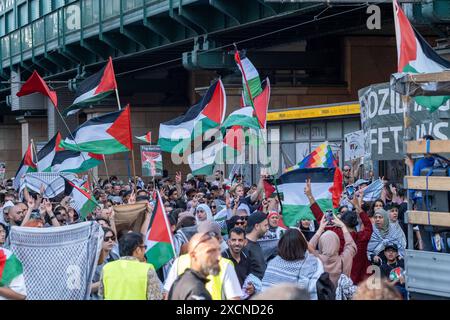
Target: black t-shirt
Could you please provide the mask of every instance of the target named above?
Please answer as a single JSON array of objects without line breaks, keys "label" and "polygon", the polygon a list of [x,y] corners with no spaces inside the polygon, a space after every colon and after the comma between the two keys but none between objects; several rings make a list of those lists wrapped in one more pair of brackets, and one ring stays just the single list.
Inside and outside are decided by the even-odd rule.
[{"label": "black t-shirt", "polygon": [[250,261],[245,253],[243,252],[240,253],[240,259],[239,263],[235,260],[231,254],[230,249],[228,249],[222,253],[222,256],[232,261],[234,265],[237,276],[241,286],[241,288],[243,284],[248,275],[250,274],[251,270],[251,266]]},{"label": "black t-shirt", "polygon": [[382,275],[386,277],[389,281],[391,281],[389,278],[391,271],[397,268],[401,268],[403,272],[404,268],[404,260],[402,259],[397,259],[397,261],[395,263],[391,264],[387,263],[383,263],[380,267]]},{"label": "black t-shirt", "polygon": [[197,272],[193,270],[188,268],[185,272],[176,279],[173,284],[169,292],[168,297],[169,300],[212,300],[210,293],[206,289],[205,285],[208,280],[203,276]]},{"label": "black t-shirt", "polygon": [[244,252],[247,256],[250,262],[250,273],[254,274],[254,275],[262,280],[266,269],[267,265],[264,254],[260,245],[256,242],[247,239],[248,243],[244,249]]}]

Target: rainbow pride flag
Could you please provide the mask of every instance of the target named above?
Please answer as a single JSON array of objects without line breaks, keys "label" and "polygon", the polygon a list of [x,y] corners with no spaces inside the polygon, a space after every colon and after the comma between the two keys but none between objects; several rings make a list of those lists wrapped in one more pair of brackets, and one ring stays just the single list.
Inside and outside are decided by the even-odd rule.
[{"label": "rainbow pride flag", "polygon": [[337,162],[333,155],[331,148],[328,143],[324,143],[320,145],[307,156],[299,163],[291,167],[285,169],[285,173],[296,169],[313,168],[334,168],[337,166]]}]

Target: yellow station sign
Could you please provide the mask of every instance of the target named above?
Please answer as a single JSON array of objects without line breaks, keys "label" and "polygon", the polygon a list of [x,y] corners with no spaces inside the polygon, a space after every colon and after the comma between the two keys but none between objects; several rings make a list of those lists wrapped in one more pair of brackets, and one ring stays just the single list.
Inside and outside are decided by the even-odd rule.
[{"label": "yellow station sign", "polygon": [[314,118],[349,115],[360,114],[360,104],[356,103],[354,104],[350,104],[330,106],[314,108],[293,110],[277,111],[268,112],[267,117],[267,121],[275,121],[292,120]]}]

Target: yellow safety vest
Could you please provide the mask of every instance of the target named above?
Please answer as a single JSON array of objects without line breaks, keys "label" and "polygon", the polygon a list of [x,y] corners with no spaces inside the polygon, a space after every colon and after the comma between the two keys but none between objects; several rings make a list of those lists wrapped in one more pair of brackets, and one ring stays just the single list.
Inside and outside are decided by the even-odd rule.
[{"label": "yellow safety vest", "polygon": [[135,260],[123,260],[119,260],[108,263],[103,267],[103,275],[104,297],[105,300],[147,300],[147,287],[148,273],[149,269],[154,269],[153,265]]},{"label": "yellow safety vest", "polygon": [[[224,300],[226,299],[225,295],[223,291],[223,286],[226,269],[228,264],[233,267],[233,263],[228,259],[220,257],[219,263],[220,267],[220,272],[218,275],[214,276],[209,275],[207,278],[209,280],[205,286],[207,290],[211,295],[213,300]],[[190,268],[190,257],[187,253],[178,257],[177,270],[177,274],[180,275],[188,268]]]}]

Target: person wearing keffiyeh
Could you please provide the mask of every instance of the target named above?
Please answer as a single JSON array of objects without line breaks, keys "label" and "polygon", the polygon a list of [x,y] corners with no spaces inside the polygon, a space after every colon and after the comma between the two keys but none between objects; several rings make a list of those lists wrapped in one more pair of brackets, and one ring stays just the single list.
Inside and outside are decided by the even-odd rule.
[{"label": "person wearing keffiyeh", "polygon": [[401,257],[405,257],[406,241],[405,234],[399,225],[390,223],[388,212],[383,209],[379,209],[375,211],[374,217],[375,221],[371,238],[368,245],[367,254],[369,259],[372,263],[379,264],[386,260],[383,251],[386,245],[390,243],[393,243],[397,245],[399,254]]}]

